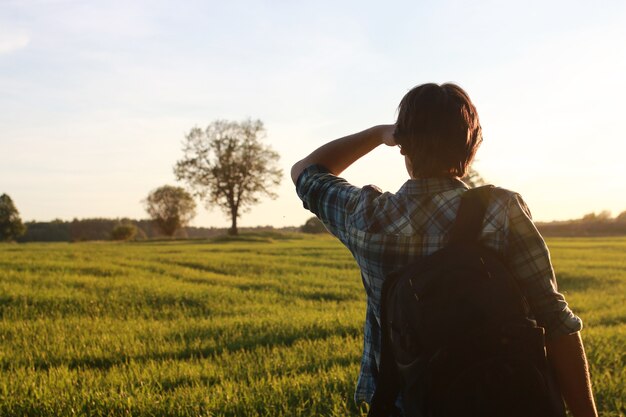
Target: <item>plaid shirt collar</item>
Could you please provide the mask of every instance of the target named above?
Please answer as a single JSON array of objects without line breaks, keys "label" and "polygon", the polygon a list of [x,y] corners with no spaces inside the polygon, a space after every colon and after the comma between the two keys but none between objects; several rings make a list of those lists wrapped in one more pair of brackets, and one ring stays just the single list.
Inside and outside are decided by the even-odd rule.
[{"label": "plaid shirt collar", "polygon": [[404,183],[398,192],[398,194],[419,195],[431,195],[459,188],[463,188],[467,189],[469,188],[464,182],[457,178],[447,177],[432,177],[430,178],[425,178],[411,179]]}]

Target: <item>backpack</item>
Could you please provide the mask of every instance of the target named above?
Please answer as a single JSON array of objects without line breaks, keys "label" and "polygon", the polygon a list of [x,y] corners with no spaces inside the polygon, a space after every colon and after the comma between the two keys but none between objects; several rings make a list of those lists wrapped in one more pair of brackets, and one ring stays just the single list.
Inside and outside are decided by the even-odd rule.
[{"label": "backpack", "polygon": [[499,254],[478,242],[492,186],[471,189],[463,194],[449,242],[443,249],[413,262],[386,277],[382,290],[381,307],[382,344],[377,385],[368,417],[412,416],[427,417],[565,417],[565,411],[561,395],[547,361],[543,328],[537,326],[526,300]]}]

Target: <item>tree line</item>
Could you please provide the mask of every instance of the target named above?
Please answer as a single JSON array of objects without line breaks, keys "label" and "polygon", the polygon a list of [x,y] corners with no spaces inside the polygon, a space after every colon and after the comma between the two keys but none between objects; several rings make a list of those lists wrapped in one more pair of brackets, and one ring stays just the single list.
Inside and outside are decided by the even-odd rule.
[{"label": "tree line", "polygon": [[[166,235],[157,227],[153,220],[147,219],[140,220],[125,218],[118,219],[96,218],[89,218],[85,219],[75,219],[68,221],[58,219],[47,222],[32,221],[24,223],[26,230],[24,234],[12,240],[22,243],[31,242],[69,242],[115,240],[128,240],[137,241],[159,239],[203,239],[217,237],[228,233],[228,228],[186,226],[178,229],[173,236]],[[241,227],[240,232],[250,233],[265,232],[297,232],[301,228],[295,227],[275,228],[271,226]],[[130,236],[119,233],[120,226],[134,228],[134,233]]]},{"label": "tree line", "polygon": [[[164,239],[171,238],[159,229],[153,220],[145,219],[140,220],[124,218],[120,219],[94,218],[90,219],[74,219],[70,221],[56,220],[48,222],[24,222],[26,233],[16,238],[7,239],[0,233],[0,240],[16,240],[20,242],[69,242],[103,240],[136,240]],[[626,236],[626,211],[614,218],[608,217],[604,214],[589,214],[580,219],[544,223],[540,222],[536,225],[543,236],[550,237],[607,236]],[[323,224],[315,217],[311,217],[301,226],[275,228],[271,226],[261,226],[250,228],[240,228],[244,232],[299,232],[315,234],[327,232]],[[177,230],[173,237],[179,239],[205,239],[227,234],[227,228],[185,226]],[[130,237],[117,235],[115,231],[119,229],[120,225],[131,226],[137,230]]]},{"label": "tree line", "polygon": [[536,225],[539,231],[546,237],[564,237],[609,236],[622,236],[626,235],[626,211],[621,211],[616,217],[612,217],[610,211],[603,211],[599,213],[589,213],[578,219],[562,221],[544,222],[538,222]]}]

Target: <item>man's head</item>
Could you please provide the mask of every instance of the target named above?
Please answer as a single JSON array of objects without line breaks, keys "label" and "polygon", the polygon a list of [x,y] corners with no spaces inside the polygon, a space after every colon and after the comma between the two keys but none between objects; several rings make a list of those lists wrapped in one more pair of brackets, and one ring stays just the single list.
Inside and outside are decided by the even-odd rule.
[{"label": "man's head", "polygon": [[402,152],[410,161],[413,177],[428,177],[447,176],[464,177],[482,140],[482,133],[477,112],[466,92],[457,85],[449,83],[439,85],[431,83],[418,86],[407,93],[400,102],[394,137]]}]

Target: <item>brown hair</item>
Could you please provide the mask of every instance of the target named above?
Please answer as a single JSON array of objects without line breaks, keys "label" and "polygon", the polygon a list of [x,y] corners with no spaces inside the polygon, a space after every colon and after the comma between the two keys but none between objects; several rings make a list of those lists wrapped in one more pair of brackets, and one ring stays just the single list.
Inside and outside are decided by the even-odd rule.
[{"label": "brown hair", "polygon": [[396,142],[400,147],[402,153],[410,159],[414,177],[458,176],[464,177],[482,140],[482,132],[477,112],[466,92],[457,85],[450,83],[439,85],[431,83],[416,86],[404,96],[398,107],[398,115],[394,135]]}]

